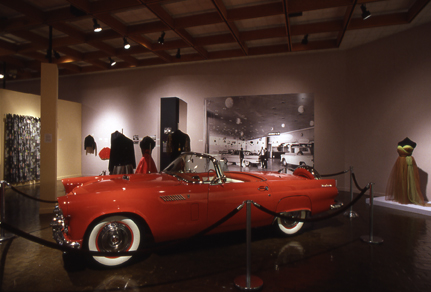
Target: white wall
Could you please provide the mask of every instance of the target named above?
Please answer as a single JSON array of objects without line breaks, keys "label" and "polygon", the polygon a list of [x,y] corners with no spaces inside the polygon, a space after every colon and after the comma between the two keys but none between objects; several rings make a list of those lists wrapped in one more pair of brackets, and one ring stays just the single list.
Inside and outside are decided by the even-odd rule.
[{"label": "white wall", "polygon": [[[430,24],[348,51],[331,51],[301,54],[290,54],[169,66],[162,66],[60,78],[59,98],[82,103],[82,140],[90,133],[97,139],[99,149],[110,144],[109,139],[112,132],[123,129],[125,134],[130,137],[138,133],[141,138],[146,135],[159,135],[160,98],[176,96],[188,103],[188,130],[193,151],[204,151],[204,98],[211,97],[237,95],[253,95],[299,93],[313,93],[315,100],[315,166],[321,174],[336,172],[353,166],[361,186],[371,181],[375,183],[375,192],[384,193],[389,172],[396,158],[396,143],[407,136],[416,141],[418,146],[414,154],[420,168],[427,173],[431,173],[431,163],[426,147],[431,144],[429,132],[430,127],[431,63],[429,51],[431,39],[424,37],[431,29]],[[83,174],[97,174],[107,166],[107,162],[82,155]],[[27,92],[39,91],[36,81],[10,83],[8,86]],[[348,188],[348,180],[339,177],[341,190]],[[152,154],[158,164],[158,147]],[[137,161],[140,157],[140,150],[136,149]],[[431,193],[429,183],[427,193]]]},{"label": "white wall", "polygon": [[428,176],[431,172],[431,157],[429,153],[431,142],[431,38],[423,36],[430,35],[431,25],[426,25],[353,50],[349,54],[348,62],[349,74],[349,95],[347,99],[346,110],[348,118],[345,124],[346,142],[345,165],[353,165],[359,181],[364,182],[375,182],[377,193],[384,193],[390,172],[398,156],[396,149],[398,142],[408,137],[418,144],[413,153],[419,168],[422,169],[422,186],[428,198],[431,199],[431,187]]}]

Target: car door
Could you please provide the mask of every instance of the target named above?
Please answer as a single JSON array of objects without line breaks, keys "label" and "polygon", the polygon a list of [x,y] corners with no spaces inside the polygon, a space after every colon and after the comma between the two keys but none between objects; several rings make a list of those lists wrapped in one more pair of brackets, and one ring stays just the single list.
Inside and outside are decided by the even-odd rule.
[{"label": "car door", "polygon": [[155,225],[154,236],[160,241],[189,237],[197,233],[206,228],[207,224],[207,210],[208,184],[196,184],[184,182],[180,182],[179,184],[161,193],[158,199],[159,203],[158,210],[154,210],[154,217],[158,218],[152,221]]},{"label": "car door", "polygon": [[[227,182],[211,185],[209,186],[208,203],[208,225],[210,226],[218,221],[247,200],[251,200],[262,205],[267,205],[271,199],[271,192],[265,180],[253,178],[248,181],[240,182]],[[215,232],[234,230],[245,228],[246,220],[246,208],[244,207],[234,216],[220,226]],[[251,211],[253,227],[266,225],[271,223],[273,218],[269,215],[255,208],[253,206]]]}]

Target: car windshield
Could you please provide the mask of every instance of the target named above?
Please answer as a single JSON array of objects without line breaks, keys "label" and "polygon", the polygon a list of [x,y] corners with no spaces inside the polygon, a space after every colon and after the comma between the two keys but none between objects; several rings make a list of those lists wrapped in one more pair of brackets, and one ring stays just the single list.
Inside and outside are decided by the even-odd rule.
[{"label": "car windshield", "polygon": [[214,172],[214,174],[218,174],[219,177],[223,177],[223,171],[218,165],[218,161],[211,156],[197,153],[183,153],[164,169],[163,172],[173,175],[180,173],[203,173]]}]

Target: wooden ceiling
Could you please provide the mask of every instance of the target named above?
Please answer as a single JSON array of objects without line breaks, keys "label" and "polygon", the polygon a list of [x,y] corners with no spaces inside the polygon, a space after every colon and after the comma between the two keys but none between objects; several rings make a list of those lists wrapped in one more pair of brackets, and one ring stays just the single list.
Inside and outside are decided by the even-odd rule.
[{"label": "wooden ceiling", "polygon": [[[58,64],[60,75],[78,74],[128,68],[262,55],[350,47],[366,42],[372,35],[385,36],[381,29],[391,28],[386,32],[394,33],[409,25],[419,16],[423,15],[421,22],[431,21],[429,0],[220,0],[0,0],[0,74],[3,70],[6,79],[24,79],[40,77],[41,62],[50,62]],[[367,20],[362,19],[361,5],[366,5],[372,16]],[[103,29],[100,33],[92,30],[95,20]],[[131,44],[129,50],[122,47],[125,39]],[[157,41],[164,33],[164,44]],[[110,65],[111,60],[118,62],[114,66]],[[308,43],[302,42],[307,34]]]}]

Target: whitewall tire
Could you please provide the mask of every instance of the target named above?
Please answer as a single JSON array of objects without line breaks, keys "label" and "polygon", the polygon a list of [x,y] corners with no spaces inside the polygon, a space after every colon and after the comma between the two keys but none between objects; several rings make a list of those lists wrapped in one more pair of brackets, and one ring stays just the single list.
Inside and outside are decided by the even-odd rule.
[{"label": "whitewall tire", "polygon": [[[130,218],[122,216],[111,216],[101,220],[92,228],[87,241],[89,251],[110,252],[114,252],[135,251],[139,248],[141,241],[141,230],[135,221]],[[93,259],[98,263],[105,266],[118,266],[130,260],[131,256],[111,257],[97,256],[93,256]]]},{"label": "whitewall tire", "polygon": [[[296,233],[300,231],[304,224],[304,222],[301,222],[289,220],[282,218],[278,217],[280,218],[277,218],[277,223],[280,231],[284,234],[291,235]],[[306,212],[307,211],[303,210],[301,211],[281,213],[282,215],[293,216],[297,217],[301,219],[305,219],[306,215]]]}]

